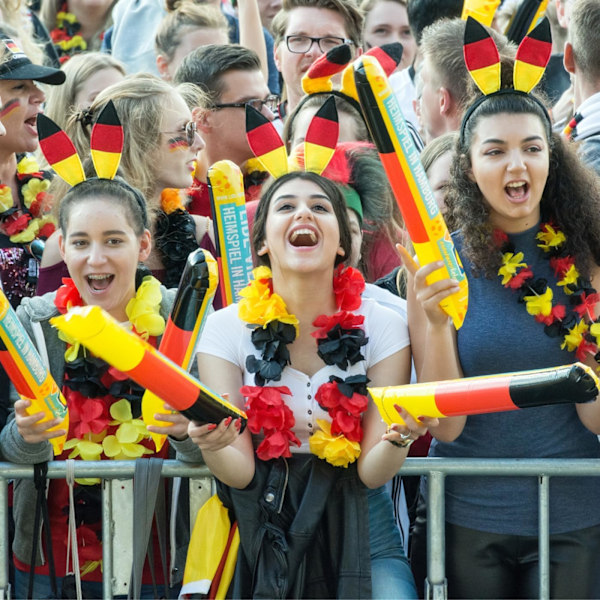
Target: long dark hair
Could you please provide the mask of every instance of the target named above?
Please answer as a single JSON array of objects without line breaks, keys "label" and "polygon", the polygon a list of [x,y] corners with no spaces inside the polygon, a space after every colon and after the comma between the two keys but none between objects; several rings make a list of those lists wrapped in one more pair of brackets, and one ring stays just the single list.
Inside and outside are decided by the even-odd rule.
[{"label": "long dark hair", "polygon": [[473,111],[465,123],[464,127],[451,168],[451,174],[446,202],[448,206],[447,220],[451,230],[460,230],[464,239],[463,251],[474,267],[475,271],[490,277],[494,276],[501,263],[501,254],[493,239],[493,230],[489,220],[489,209],[477,184],[469,176],[471,165],[471,147],[474,131],[481,118],[499,114],[534,114],[541,120],[545,128],[550,158],[549,173],[542,196],[540,207],[542,221],[551,221],[567,235],[566,251],[573,256],[582,275],[589,276],[594,266],[600,264],[600,186],[594,173],[582,164],[571,147],[557,134],[552,132],[549,118],[541,103],[529,96],[517,93],[505,93],[490,96]]}]

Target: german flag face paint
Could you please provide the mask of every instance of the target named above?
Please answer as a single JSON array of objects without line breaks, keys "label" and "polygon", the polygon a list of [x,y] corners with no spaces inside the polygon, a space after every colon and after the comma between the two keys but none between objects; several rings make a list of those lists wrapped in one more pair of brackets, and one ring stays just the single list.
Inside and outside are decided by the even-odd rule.
[{"label": "german flag face paint", "polygon": [[46,159],[59,176],[66,181],[69,185],[74,186],[86,179],[81,161],[73,143],[64,131],[55,123],[43,114],[39,114],[37,118],[37,124],[40,148]]},{"label": "german flag face paint", "polygon": [[246,134],[249,145],[256,158],[269,173],[275,178],[282,176],[288,172],[288,163],[287,154],[284,143],[274,126],[263,114],[255,109],[251,105],[246,105]]},{"label": "german flag face paint", "polygon": [[186,138],[180,136],[177,137],[171,138],[168,141],[168,148],[170,152],[176,152],[189,149]]},{"label": "german flag face paint", "polygon": [[0,109],[0,120],[5,118],[20,106],[20,102],[19,99],[14,98],[7,101]]},{"label": "german flag face paint", "polygon": [[513,77],[515,89],[523,92],[528,93],[538,84],[543,75],[551,54],[552,47],[550,25],[548,20],[544,19],[526,36],[522,40],[517,51]]},{"label": "german flag face paint", "polygon": [[331,159],[335,150],[337,144],[339,133],[339,125],[337,111],[333,95],[327,99],[327,100],[312,119],[307,131],[304,144],[305,151],[305,170],[321,174]]},{"label": "german flag face paint", "polygon": [[117,171],[120,162],[124,139],[123,131],[114,106],[113,102],[108,102],[99,115],[97,120],[92,129],[90,140],[90,145],[92,160],[98,177],[109,179],[113,179]]},{"label": "german flag face paint", "polygon": [[465,29],[463,50],[466,66],[471,76],[483,94],[488,95],[499,90],[501,86],[501,68],[499,52],[494,41],[484,27],[472,17],[468,17]]}]

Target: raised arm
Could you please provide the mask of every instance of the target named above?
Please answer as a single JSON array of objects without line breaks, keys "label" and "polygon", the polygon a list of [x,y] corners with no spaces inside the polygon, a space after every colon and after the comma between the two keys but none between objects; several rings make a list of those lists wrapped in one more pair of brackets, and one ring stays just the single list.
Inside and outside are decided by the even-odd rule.
[{"label": "raised arm", "polygon": [[[413,355],[418,381],[422,382],[455,379],[463,377],[458,355],[456,336],[456,332],[449,317],[439,306],[440,301],[458,290],[457,283],[450,279],[440,280],[428,286],[426,277],[441,267],[442,263],[432,263],[420,268],[402,248],[401,253],[408,272],[407,285],[408,321]],[[431,429],[432,435],[442,441],[452,441],[460,435],[466,422],[466,417],[454,417],[440,420],[439,426]]]}]

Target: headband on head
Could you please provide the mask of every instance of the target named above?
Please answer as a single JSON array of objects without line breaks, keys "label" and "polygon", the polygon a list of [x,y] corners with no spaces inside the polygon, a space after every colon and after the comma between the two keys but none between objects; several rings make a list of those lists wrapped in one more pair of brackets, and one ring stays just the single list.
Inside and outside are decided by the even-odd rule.
[{"label": "headband on head", "polygon": [[516,53],[513,74],[513,86],[509,88],[501,88],[501,62],[497,46],[488,31],[475,19],[468,16],[464,36],[464,53],[465,63],[470,75],[483,94],[467,110],[463,118],[460,131],[460,140],[463,141],[465,128],[467,122],[477,107],[492,96],[502,94],[517,94],[526,95],[539,104],[551,124],[551,119],[545,106],[536,96],[530,95],[531,91],[541,80],[550,57],[552,44],[549,21],[546,17],[522,40]]},{"label": "headband on head", "polygon": [[[352,54],[351,47],[347,44],[343,44],[332,49],[317,59],[310,67],[302,78],[302,87],[304,92],[309,95],[331,92],[349,100],[351,104],[355,103],[360,113],[360,106],[353,75]],[[395,70],[400,63],[403,51],[402,44],[397,42],[370,49],[365,55],[375,56],[388,76]],[[341,72],[342,74],[340,90],[334,90],[331,78]]]},{"label": "headband on head", "polygon": [[[108,101],[100,113],[92,129],[90,141],[91,158],[98,177],[106,179],[114,179],[121,159],[124,138],[123,130],[114,105],[112,101]],[[37,125],[40,147],[43,154],[48,162],[59,176],[70,185],[74,186],[86,180],[82,162],[72,141],[69,137],[54,121],[42,114],[38,114]]]},{"label": "headband on head", "polygon": [[[246,134],[249,145],[256,158],[261,164],[275,179],[291,171],[298,170],[297,165],[288,156],[284,142],[272,122],[261,113],[250,105],[246,105]],[[305,163],[305,170],[321,174],[331,159],[338,141],[339,129],[338,116],[334,98],[330,97],[319,109],[309,124],[304,143]]]}]

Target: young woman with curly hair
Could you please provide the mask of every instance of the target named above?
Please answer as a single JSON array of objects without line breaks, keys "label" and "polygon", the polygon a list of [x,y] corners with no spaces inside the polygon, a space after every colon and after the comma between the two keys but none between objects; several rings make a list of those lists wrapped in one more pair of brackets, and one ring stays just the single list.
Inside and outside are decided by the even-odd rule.
[{"label": "young woman with curly hair", "polygon": [[[477,101],[464,118],[452,168],[447,197],[449,224],[469,282],[469,305],[464,324],[457,332],[438,303],[458,288],[451,278],[428,285],[425,278],[441,266],[438,262],[414,269],[409,281],[409,322],[414,360],[420,381],[451,379],[557,366],[582,361],[597,369],[598,342],[592,334],[599,306],[594,288],[600,287],[600,191],[592,173],[582,166],[560,137],[552,132],[550,117],[541,101],[532,95],[505,89]],[[539,593],[538,514],[538,483],[536,477],[451,477],[446,481],[446,571],[450,596],[464,598],[501,598],[534,597]],[[564,404],[521,411],[447,418],[434,430],[430,456],[472,458],[600,458],[600,404],[597,400],[586,404]],[[552,477],[550,489],[550,597],[598,597],[600,556],[600,479],[592,477]],[[419,519],[413,549],[418,553],[425,539]]]}]

